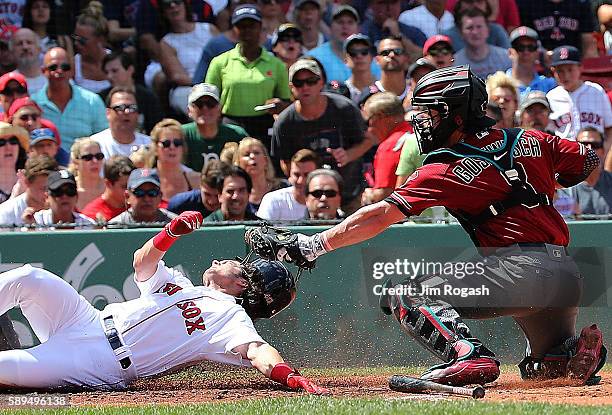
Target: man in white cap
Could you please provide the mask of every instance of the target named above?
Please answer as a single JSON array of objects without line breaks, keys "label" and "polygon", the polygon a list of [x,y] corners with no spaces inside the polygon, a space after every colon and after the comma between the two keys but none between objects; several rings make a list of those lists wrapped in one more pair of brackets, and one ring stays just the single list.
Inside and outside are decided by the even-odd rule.
[{"label": "man in white cap", "polygon": [[196,171],[201,171],[209,160],[218,160],[220,152],[226,142],[238,142],[249,134],[241,126],[221,123],[221,111],[219,90],[215,85],[207,83],[200,83],[193,87],[188,97],[188,113],[193,122],[183,125],[182,128],[189,151],[186,157],[186,165]]}]

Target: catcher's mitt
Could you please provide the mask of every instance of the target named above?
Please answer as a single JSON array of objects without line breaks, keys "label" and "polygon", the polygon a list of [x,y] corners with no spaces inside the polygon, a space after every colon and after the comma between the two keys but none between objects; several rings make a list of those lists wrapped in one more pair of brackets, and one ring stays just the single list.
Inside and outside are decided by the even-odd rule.
[{"label": "catcher's mitt", "polygon": [[278,260],[293,263],[300,268],[310,270],[315,267],[316,261],[311,261],[307,259],[301,251],[298,242],[298,235],[292,233],[289,230],[270,226],[264,223],[261,227],[251,228],[245,232],[245,241],[254,252],[261,257],[268,260]]}]

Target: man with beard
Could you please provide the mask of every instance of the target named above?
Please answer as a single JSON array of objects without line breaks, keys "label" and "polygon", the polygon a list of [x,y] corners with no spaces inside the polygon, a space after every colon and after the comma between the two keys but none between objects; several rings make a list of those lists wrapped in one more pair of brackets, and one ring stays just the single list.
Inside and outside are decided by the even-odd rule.
[{"label": "man with beard", "polygon": [[532,91],[523,100],[519,108],[519,121],[521,128],[528,129],[533,129],[545,132],[552,134],[548,127],[550,122],[549,116],[551,111],[549,103],[545,93],[541,91]]},{"label": "man with beard", "polygon": [[204,219],[204,222],[238,221],[257,220],[260,219],[248,211],[247,208],[252,187],[252,182],[250,176],[241,168],[237,166],[228,166],[223,169],[223,180],[220,180],[218,189],[219,193],[219,200],[221,207]]},{"label": "man with beard", "polygon": [[389,36],[382,39],[378,44],[377,51],[376,62],[380,65],[382,72],[381,78],[369,87],[368,93],[362,95],[360,106],[362,106],[369,97],[378,92],[384,92],[388,91],[394,93],[403,103],[404,108],[408,109],[410,105],[408,97],[408,86],[406,80],[406,72],[409,61],[409,57],[403,46],[401,38],[394,36]]},{"label": "man with beard", "polygon": [[40,66],[40,58],[39,56],[41,52],[39,35],[27,28],[21,28],[15,32],[9,43],[9,50],[14,54],[16,61],[16,71],[24,75],[26,79],[29,93],[35,93],[47,85],[47,81],[42,72]]}]

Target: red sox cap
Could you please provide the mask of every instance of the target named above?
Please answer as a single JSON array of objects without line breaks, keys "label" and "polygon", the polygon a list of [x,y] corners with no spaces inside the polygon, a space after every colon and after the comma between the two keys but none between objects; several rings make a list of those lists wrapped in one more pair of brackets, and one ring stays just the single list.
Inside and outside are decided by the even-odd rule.
[{"label": "red sox cap", "polygon": [[573,46],[565,45],[556,48],[553,50],[551,66],[556,66],[566,64],[581,64],[581,54],[579,50]]}]

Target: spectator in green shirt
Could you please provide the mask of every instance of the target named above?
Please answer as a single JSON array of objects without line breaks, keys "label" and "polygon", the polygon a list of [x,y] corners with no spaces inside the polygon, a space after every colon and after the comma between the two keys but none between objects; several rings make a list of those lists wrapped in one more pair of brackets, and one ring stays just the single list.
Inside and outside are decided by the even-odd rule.
[{"label": "spectator in green shirt", "polygon": [[[240,125],[253,137],[258,138],[270,149],[270,138],[269,133],[274,121],[272,115],[280,113],[289,103],[290,94],[287,70],[283,62],[261,47],[260,40],[262,29],[262,16],[256,5],[244,4],[234,10],[231,21],[238,40],[236,47],[214,58],[211,62],[204,81],[217,86],[221,91],[221,100],[224,122]],[[258,110],[254,107],[275,103],[273,108]]]},{"label": "spectator in green shirt", "polygon": [[249,134],[239,125],[221,123],[221,114],[219,92],[218,88],[211,84],[202,83],[194,86],[188,98],[188,113],[193,122],[183,125],[182,128],[188,148],[185,165],[196,171],[201,171],[209,160],[218,160],[222,149],[226,142],[238,142]]}]

